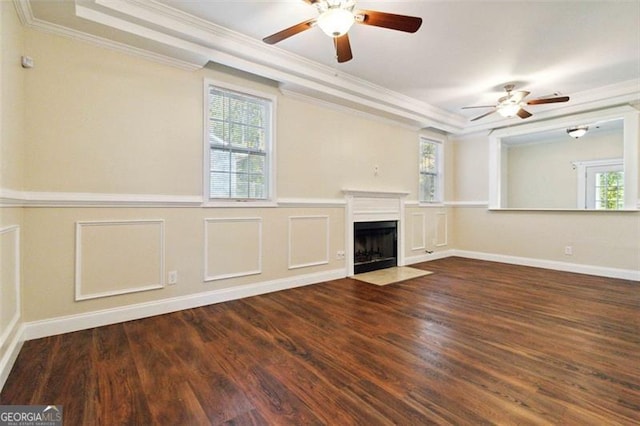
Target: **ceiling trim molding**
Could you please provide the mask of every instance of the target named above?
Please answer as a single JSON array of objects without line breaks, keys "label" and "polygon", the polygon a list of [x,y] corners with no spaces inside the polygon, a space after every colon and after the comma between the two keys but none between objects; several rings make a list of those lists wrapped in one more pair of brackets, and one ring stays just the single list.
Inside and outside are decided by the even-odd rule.
[{"label": "ceiling trim molding", "polygon": [[39,19],[34,16],[29,0],[14,0],[17,14],[23,26],[49,33],[89,43],[130,55],[138,57],[162,64],[189,71],[201,69],[204,64],[190,62],[138,48],[129,45],[104,38]]},{"label": "ceiling trim molding", "polygon": [[[466,120],[463,116],[449,112],[327,66],[319,64],[274,46],[268,46],[260,41],[153,1],[127,0],[94,0],[94,3],[77,4],[76,9],[81,17],[100,22],[154,41],[201,54],[206,53],[211,61],[276,80],[284,84],[291,84],[304,88],[307,95],[311,92],[320,95],[330,92],[337,102],[344,100],[365,105],[369,109],[378,109],[418,123],[420,127],[437,126],[444,130],[461,131]],[[96,5],[145,23],[146,27],[118,18],[107,19],[104,12],[88,13],[89,8],[95,11]],[[161,27],[175,35],[168,37],[152,27]]]},{"label": "ceiling trim molding", "polygon": [[[465,116],[441,109],[427,103],[321,64],[202,19],[153,0],[73,0],[77,18],[90,20],[111,29],[136,36],[156,44],[162,53],[130,45],[36,18],[31,6],[32,0],[13,0],[20,20],[24,26],[86,42],[170,66],[191,71],[200,69],[210,61],[253,74],[278,81],[283,92],[333,105],[370,116],[378,117],[407,126],[425,129],[431,128],[457,135],[471,134],[514,125],[514,120],[496,116],[480,122],[470,122]],[[635,80],[570,95],[570,105],[548,105],[526,122],[538,121],[580,112],[640,101],[640,88]]]},{"label": "ceiling trim molding", "polygon": [[420,130],[423,127],[419,124],[386,117],[349,106],[326,100],[319,98],[319,97],[307,95],[298,91],[289,89],[288,86],[280,86],[280,92],[286,96],[295,99],[300,100],[306,103],[317,105],[326,108],[341,112],[344,111],[356,116],[383,122],[393,125],[398,126],[414,131]]}]

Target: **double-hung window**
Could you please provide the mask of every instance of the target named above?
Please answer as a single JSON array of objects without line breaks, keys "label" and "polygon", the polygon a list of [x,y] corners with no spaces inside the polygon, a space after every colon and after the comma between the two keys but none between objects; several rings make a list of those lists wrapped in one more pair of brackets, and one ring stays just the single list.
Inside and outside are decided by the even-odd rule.
[{"label": "double-hung window", "polygon": [[205,160],[205,190],[209,201],[260,200],[265,201],[273,197],[273,146],[275,98],[271,96],[212,82],[207,80],[205,84],[205,145],[206,149]]},{"label": "double-hung window", "polygon": [[424,137],[420,137],[419,148],[419,201],[426,203],[443,203],[443,146],[442,142]]}]

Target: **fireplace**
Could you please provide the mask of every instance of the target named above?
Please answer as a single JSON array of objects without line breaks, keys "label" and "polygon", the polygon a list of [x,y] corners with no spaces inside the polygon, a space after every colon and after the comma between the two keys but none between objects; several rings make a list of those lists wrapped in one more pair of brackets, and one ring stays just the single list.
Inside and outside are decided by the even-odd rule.
[{"label": "fireplace", "polygon": [[[403,236],[404,230],[403,219],[405,215],[404,210],[404,199],[410,192],[403,192],[355,190],[343,189],[346,201],[345,218],[345,256],[347,272],[347,276],[352,276],[357,273],[364,271],[404,265],[404,256],[402,247],[404,247]],[[356,252],[375,251],[378,247],[367,246],[361,242],[356,242],[356,234],[358,230],[367,228],[371,228],[381,236],[384,241],[393,241],[390,256],[381,256],[374,260],[363,263],[356,260]],[[375,230],[376,226],[371,223],[383,223],[382,228],[394,227],[394,230]],[[380,243],[380,247],[388,248],[389,245]],[[385,261],[377,260],[381,258],[387,259]],[[359,260],[365,260],[359,256]]]},{"label": "fireplace", "polygon": [[360,273],[397,266],[398,262],[397,258],[398,222],[394,220],[392,221],[354,222],[354,250],[353,254],[354,264],[354,274]]}]

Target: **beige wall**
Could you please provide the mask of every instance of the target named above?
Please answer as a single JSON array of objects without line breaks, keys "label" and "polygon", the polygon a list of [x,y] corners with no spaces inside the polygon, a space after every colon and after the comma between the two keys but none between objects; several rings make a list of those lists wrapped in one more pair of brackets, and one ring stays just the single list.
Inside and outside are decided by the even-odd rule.
[{"label": "beige wall", "polygon": [[[465,206],[465,201],[488,200],[488,155],[489,141],[487,135],[473,135],[454,139],[455,193],[460,204],[455,210],[453,225],[456,234],[455,247],[460,250],[537,259],[635,271],[640,268],[640,212],[586,212],[520,211],[488,211],[486,206]],[[564,255],[565,246],[573,246],[573,256]]]},{"label": "beige wall", "polygon": [[404,252],[408,259],[422,257],[424,261],[430,257],[427,253],[431,252],[436,254],[445,251],[450,250],[455,247],[454,242],[455,241],[454,230],[452,227],[454,209],[447,207],[441,207],[423,208],[416,206],[410,206],[405,209],[405,231]]},{"label": "beige wall", "polygon": [[0,8],[2,29],[0,37],[1,48],[0,79],[1,94],[0,111],[2,119],[2,125],[0,129],[1,142],[0,147],[0,188],[18,190],[22,189],[23,177],[23,164],[24,158],[23,145],[25,96],[24,91],[24,79],[29,70],[23,70],[20,64],[22,54],[26,55],[23,31],[17,18],[12,2],[1,2]]},{"label": "beige wall", "polygon": [[[343,189],[402,191],[411,192],[410,198],[417,199],[417,172],[418,136],[415,131],[362,117],[305,103],[282,96],[279,103],[278,142],[278,195],[282,197],[305,198],[339,198]],[[379,170],[376,176],[373,170],[377,164]]]},{"label": "beige wall", "polygon": [[623,158],[623,136],[620,131],[614,132],[591,132],[578,140],[570,138],[566,135],[540,143],[510,146],[503,153],[506,157],[507,167],[505,179],[507,183],[507,197],[504,204],[510,208],[547,208],[570,209],[578,208],[577,195],[578,179],[576,167],[571,162],[581,161]]},{"label": "beige wall", "polygon": [[[26,231],[24,237],[24,245],[29,254],[25,258],[24,279],[24,315],[27,322],[77,313],[82,313],[173,297],[182,296],[290,277],[300,274],[318,273],[344,267],[344,261],[335,259],[335,251],[344,249],[343,212],[341,208],[210,209],[192,208],[148,208],[144,209],[126,208],[34,208],[25,212]],[[145,273],[153,274],[157,269],[155,259],[150,259],[148,264],[123,265],[116,263],[116,271],[103,271],[105,259],[82,257],[77,265],[76,252],[90,253],[103,247],[105,242],[114,243],[107,225],[102,239],[83,238],[77,246],[75,233],[76,222],[100,223],[104,221],[124,223],[158,219],[164,221],[165,271],[178,271],[178,284],[158,289],[79,301],[75,301],[76,265],[92,273],[83,278],[82,288],[100,292],[100,287],[96,287],[93,270],[103,272],[104,289],[111,289],[119,283],[109,282],[110,276],[126,282],[136,274]],[[205,219],[220,219],[223,223],[232,223],[233,218],[251,218],[262,219],[262,268],[260,274],[204,282],[205,246],[215,249],[215,243],[204,244]],[[288,269],[289,250],[293,249],[292,257],[297,260],[305,250],[305,245],[290,245],[288,235],[289,217],[328,215],[329,226],[326,233],[318,234],[306,242],[312,246],[325,243],[328,236],[330,257],[325,264],[296,269]],[[257,237],[252,233],[245,234],[246,240],[239,241],[222,226],[211,237],[214,242],[218,240],[238,242],[247,246],[246,252],[239,248],[242,255],[251,256]],[[112,249],[124,252],[130,256],[132,262],[140,258],[126,241]],[[253,263],[243,257],[245,264],[233,265],[233,272],[253,271]],[[154,251],[160,250],[155,235],[151,235],[147,246]],[[155,282],[132,283],[130,288]],[[120,242],[121,233],[116,230],[113,235]],[[216,259],[216,250],[209,252],[209,257]],[[141,246],[140,239],[136,238],[136,245]],[[215,275],[215,271],[209,271],[209,275]]]},{"label": "beige wall", "polygon": [[488,186],[489,181],[488,177],[489,173],[488,166],[489,162],[488,145],[488,135],[482,134],[475,134],[463,137],[453,138],[450,139],[456,142],[452,144],[450,158],[452,170],[449,172],[453,177],[453,201],[469,203],[480,203],[487,204],[489,191]]},{"label": "beige wall", "polygon": [[[343,188],[417,191],[416,169],[417,133],[401,127],[285,97],[272,85],[215,69],[189,72],[158,65],[87,44],[35,31],[28,31],[27,44],[38,65],[27,74],[27,92],[29,120],[40,124],[28,128],[26,153],[30,163],[25,185],[30,191],[60,192],[200,195],[202,191],[202,95],[204,78],[228,82],[278,95],[277,150],[277,188],[279,198],[341,198]],[[377,176],[372,172],[376,165],[380,168]]]},{"label": "beige wall", "polygon": [[[407,230],[406,256],[424,255],[424,249],[417,250],[410,242],[423,239],[433,251],[436,238],[446,238],[451,221],[438,212],[445,209],[422,208],[417,205],[418,132],[389,122],[281,95],[273,82],[214,66],[193,72],[175,69],[73,40],[26,29],[26,45],[37,65],[26,74],[26,108],[30,125],[26,127],[26,169],[24,189],[31,193],[122,194],[194,196],[202,195],[203,79],[212,79],[277,95],[276,171],[278,199],[296,203],[300,207],[254,208],[127,208],[123,207],[93,208],[82,206],[25,208],[23,293],[25,321],[34,321],[264,282],[345,270],[345,262],[336,255],[345,248],[343,189],[410,192],[407,198],[424,217],[424,226]],[[178,271],[178,285],[161,286],[169,271]],[[149,247],[150,255],[141,257],[135,247]],[[437,251],[451,247],[441,244]],[[137,264],[127,266],[127,258]]]},{"label": "beige wall", "polygon": [[28,191],[134,194],[200,195],[202,185],[202,92],[204,72],[194,73],[158,65],[89,44],[28,29],[26,40],[29,51],[37,64],[26,76],[26,94],[29,123],[26,136],[26,155],[29,161],[24,185]]},{"label": "beige wall", "polygon": [[[202,137],[203,79],[209,78],[268,92],[278,97],[277,148],[277,194],[279,199],[298,203],[301,207],[252,208],[150,207],[118,207],[98,208],[90,206],[2,208],[2,226],[20,225],[23,264],[22,283],[24,321],[36,321],[258,283],[345,270],[344,260],[336,259],[336,252],[345,249],[345,224],[342,189],[409,192],[405,214],[405,258],[424,259],[425,251],[459,249],[569,261],[625,269],[637,269],[638,214],[580,214],[488,212],[488,136],[470,136],[445,144],[446,200],[455,204],[447,207],[421,207],[417,203],[418,132],[391,123],[281,95],[273,83],[214,66],[193,72],[176,69],[81,42],[19,27],[11,3],[1,2],[2,8],[2,155],[1,189],[23,190],[30,194],[122,194],[196,196],[202,195]],[[158,287],[173,270],[178,271],[178,285],[76,301],[76,294],[120,293],[143,286]],[[35,69],[21,70],[13,57],[23,51],[35,58]],[[222,247],[248,256],[232,263],[223,262]],[[556,253],[570,242],[574,247],[575,257],[568,259]],[[164,258],[137,256],[136,247],[147,247]],[[147,233],[135,226],[150,220],[156,227]],[[99,227],[77,234],[78,222]],[[129,245],[124,226],[137,230]],[[129,269],[126,264],[128,258],[140,263]],[[116,256],[105,255],[105,251],[123,250]],[[109,264],[118,265],[117,273],[109,271]],[[313,228],[300,227],[307,219]],[[5,57],[15,62],[7,67]]]},{"label": "beige wall", "polygon": [[[20,57],[25,54],[23,33],[12,2],[1,1],[0,6],[0,183],[0,191],[21,191],[23,183],[23,174],[24,111],[24,71],[20,65]],[[19,248],[23,225],[22,208],[5,206],[0,203],[0,367],[9,353],[9,346],[20,324],[14,320],[21,315],[19,302],[20,268],[20,252]],[[16,192],[9,192],[10,196]]]}]

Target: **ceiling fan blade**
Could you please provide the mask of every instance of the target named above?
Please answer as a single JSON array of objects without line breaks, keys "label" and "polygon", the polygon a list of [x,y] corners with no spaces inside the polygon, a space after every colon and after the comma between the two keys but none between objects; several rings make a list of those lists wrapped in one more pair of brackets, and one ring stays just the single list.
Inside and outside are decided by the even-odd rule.
[{"label": "ceiling fan blade", "polygon": [[264,38],[263,41],[268,44],[274,44],[279,42],[299,33],[309,29],[313,27],[316,23],[316,19],[311,19],[290,27]]},{"label": "ceiling fan blade", "polygon": [[334,37],[334,43],[336,50],[337,59],[339,63],[347,62],[353,58],[349,39],[347,33],[339,37]]},{"label": "ceiling fan blade", "polygon": [[525,110],[521,108],[517,113],[517,114],[520,118],[525,119],[531,116],[532,116],[532,114]]},{"label": "ceiling fan blade", "polygon": [[494,109],[486,113],[476,117],[470,120],[471,121],[475,121],[485,117],[497,111]]},{"label": "ceiling fan blade", "polygon": [[483,105],[479,106],[466,106],[460,108],[462,109],[466,109],[483,108],[495,108],[495,105]]},{"label": "ceiling fan blade", "polygon": [[561,96],[563,97],[544,98],[531,100],[527,102],[526,101],[527,105],[534,105],[552,103],[557,103],[566,102],[570,100],[569,96]]},{"label": "ceiling fan blade", "polygon": [[422,18],[403,15],[392,14],[383,12],[366,10],[359,10],[354,12],[356,18],[356,22],[362,24],[386,28],[405,32],[414,33],[419,29],[422,23]]}]

